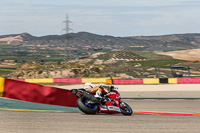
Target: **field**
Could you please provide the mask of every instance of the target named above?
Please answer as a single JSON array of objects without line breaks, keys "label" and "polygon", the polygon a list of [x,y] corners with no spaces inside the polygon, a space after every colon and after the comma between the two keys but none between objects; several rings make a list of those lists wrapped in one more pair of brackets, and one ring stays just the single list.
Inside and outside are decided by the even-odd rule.
[{"label": "field", "polygon": [[0,77],[6,75],[15,71],[16,71],[17,67],[18,66],[11,66],[13,67],[7,66],[0,66]]},{"label": "field", "polygon": [[190,49],[192,50],[188,50],[174,51],[166,52],[158,53],[158,54],[171,56],[176,59],[184,60],[193,61],[200,61],[200,55],[199,57],[200,51],[200,49]]},{"label": "field", "polygon": [[[200,49],[194,50],[181,51],[165,52],[157,54],[150,52],[146,52],[131,50],[118,51],[108,52],[103,52],[85,56],[83,56],[76,60],[70,63],[66,64],[62,64],[61,61],[64,57],[51,57],[44,59],[40,57],[35,55],[29,56],[25,56],[23,57],[29,60],[33,59],[37,62],[27,62],[29,63],[19,61],[15,61],[16,66],[12,66],[11,70],[8,65],[4,65],[0,70],[1,76],[9,78],[63,78],[96,77],[113,77],[136,78],[143,78],[166,77],[172,77],[171,66],[180,65],[188,66],[191,68],[190,72],[190,76],[196,77],[200,77],[200,62],[195,60],[200,57],[196,56],[191,56],[191,53],[198,56],[198,50]],[[188,76],[188,70],[182,71],[184,76]],[[179,56],[177,55],[183,55],[185,56],[179,59],[175,57]],[[173,57],[168,53],[176,53]],[[52,61],[55,61],[56,64],[53,64]],[[185,59],[190,58],[190,61]],[[184,52],[188,54],[183,54]],[[9,57],[12,59],[12,56]],[[17,59],[17,56],[14,58]],[[182,54],[179,52],[183,52]],[[36,58],[40,58],[39,60]]]}]

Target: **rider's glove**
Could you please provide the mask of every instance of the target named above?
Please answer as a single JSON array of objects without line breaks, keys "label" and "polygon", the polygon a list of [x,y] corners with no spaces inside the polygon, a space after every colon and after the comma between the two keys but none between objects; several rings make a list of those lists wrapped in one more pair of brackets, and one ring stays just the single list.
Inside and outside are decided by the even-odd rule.
[{"label": "rider's glove", "polygon": [[75,95],[77,93],[77,89],[73,89],[72,88],[71,93]]},{"label": "rider's glove", "polygon": [[103,88],[102,84],[99,88],[103,90],[104,90],[104,86]]},{"label": "rider's glove", "polygon": [[101,102],[105,103],[107,101],[105,97],[102,97],[101,100]]}]

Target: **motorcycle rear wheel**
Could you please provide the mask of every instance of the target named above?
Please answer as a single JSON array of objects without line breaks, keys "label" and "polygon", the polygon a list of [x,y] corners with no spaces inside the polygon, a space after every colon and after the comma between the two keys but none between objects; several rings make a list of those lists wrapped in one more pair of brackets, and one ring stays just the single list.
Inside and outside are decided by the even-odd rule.
[{"label": "motorcycle rear wheel", "polygon": [[121,113],[124,115],[132,115],[133,112],[131,107],[126,103],[122,101],[121,100],[120,107]]},{"label": "motorcycle rear wheel", "polygon": [[77,105],[80,110],[86,114],[97,114],[98,110],[98,109],[97,105],[90,105],[86,102],[88,102],[88,99],[84,97],[82,97],[77,100]]}]

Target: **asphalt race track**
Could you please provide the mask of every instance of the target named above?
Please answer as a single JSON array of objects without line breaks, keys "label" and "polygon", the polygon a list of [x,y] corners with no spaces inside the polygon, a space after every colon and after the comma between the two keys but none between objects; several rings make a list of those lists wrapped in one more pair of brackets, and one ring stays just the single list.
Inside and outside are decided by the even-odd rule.
[{"label": "asphalt race track", "polygon": [[81,113],[59,113],[25,112],[0,111],[0,115],[1,119],[0,124],[0,128],[2,133],[89,133],[98,133],[115,132],[122,133],[126,132],[143,133],[199,133],[200,127],[200,120],[198,116],[171,116],[149,115],[138,115],[127,117],[128,116],[101,115],[91,116],[85,115]]},{"label": "asphalt race track", "polygon": [[[10,111],[0,110],[0,129],[1,133],[81,133],[96,133],[117,132],[121,133],[125,132],[144,133],[199,133],[200,129],[200,116],[188,116],[166,115],[144,115],[136,114],[131,116],[115,115],[86,115],[80,112],[72,113],[57,112],[53,112],[17,111]],[[200,100],[123,100],[131,105],[134,111],[151,111],[166,112],[199,113],[200,111],[199,104]]]},{"label": "asphalt race track", "polygon": [[[113,132],[122,133],[126,132],[133,133],[200,133],[200,101],[199,97],[200,91],[200,84],[187,84],[185,85],[182,84],[178,85],[118,85],[122,98],[145,98],[140,100],[124,99],[133,109],[136,113],[132,116],[114,115],[107,115],[103,114],[99,115],[85,115],[76,108],[70,108],[58,106],[44,105],[33,103],[22,102],[0,98],[0,133],[108,133]],[[79,88],[83,85],[74,85],[72,86],[63,86],[64,89]],[[154,115],[156,114],[160,114],[159,111],[163,115]],[[150,99],[152,98],[159,98],[157,99]]]}]

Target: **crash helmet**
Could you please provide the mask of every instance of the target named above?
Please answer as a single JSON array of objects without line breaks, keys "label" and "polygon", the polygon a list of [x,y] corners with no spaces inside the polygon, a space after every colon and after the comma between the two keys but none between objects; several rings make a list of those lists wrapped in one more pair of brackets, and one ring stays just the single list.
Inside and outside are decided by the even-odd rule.
[{"label": "crash helmet", "polygon": [[112,92],[114,90],[114,86],[107,85],[103,87],[109,92]]},{"label": "crash helmet", "polygon": [[114,91],[115,87],[113,86],[109,86],[109,90],[110,92]]},{"label": "crash helmet", "polygon": [[83,85],[87,85],[85,86],[90,85],[91,85],[91,82],[87,82]]},{"label": "crash helmet", "polygon": [[87,82],[85,83],[83,88],[86,88],[84,89],[89,88],[93,88],[93,85],[89,82]]}]

